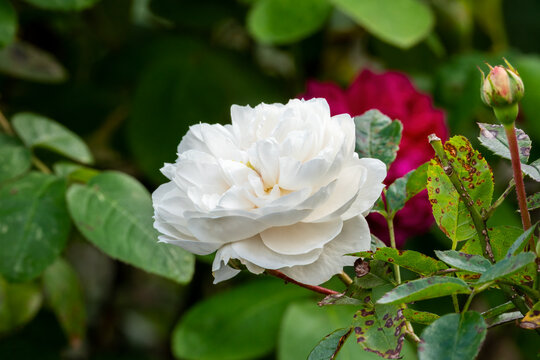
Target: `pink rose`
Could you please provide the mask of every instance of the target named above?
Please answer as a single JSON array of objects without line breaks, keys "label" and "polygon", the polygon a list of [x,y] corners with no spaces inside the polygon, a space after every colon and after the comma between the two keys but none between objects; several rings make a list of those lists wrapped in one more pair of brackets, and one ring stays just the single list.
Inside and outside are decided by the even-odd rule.
[{"label": "pink rose", "polygon": [[[380,74],[376,74],[369,70],[363,70],[346,91],[332,83],[324,83],[313,81],[308,81],[306,92],[299,96],[308,99],[322,96],[329,103],[332,115],[347,113],[353,116],[360,115],[371,109],[376,109],[393,119],[399,119],[403,124],[403,132],[399,150],[396,160],[391,164],[385,183],[390,184],[396,179],[419,166],[433,157],[433,151],[427,140],[427,136],[432,133],[436,133],[441,139],[448,139],[448,129],[446,125],[443,111],[434,108],[430,96],[418,92],[406,75],[396,72],[387,72]],[[397,245],[402,246],[407,238],[425,233],[434,222],[426,190],[409,201],[405,207],[397,214],[394,220]],[[386,222],[382,217],[376,214],[371,214],[368,218],[372,232],[388,244],[389,238]]]}]

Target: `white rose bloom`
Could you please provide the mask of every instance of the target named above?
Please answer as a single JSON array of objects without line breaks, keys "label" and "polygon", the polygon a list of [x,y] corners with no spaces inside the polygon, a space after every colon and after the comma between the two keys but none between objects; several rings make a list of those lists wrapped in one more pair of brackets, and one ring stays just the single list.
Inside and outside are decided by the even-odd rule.
[{"label": "white rose bloom", "polygon": [[301,100],[295,99],[286,104],[260,104],[254,108],[233,105],[231,109],[232,125],[200,124],[192,126],[178,146],[178,158],[175,164],[165,164],[161,171],[171,181],[160,186],[153,194],[155,217],[154,227],[160,232],[159,241],[179,246],[195,254],[204,255],[217,251],[212,268],[216,283],[234,277],[240,271],[227,266],[230,259],[238,259],[249,271],[258,274],[267,269],[277,269],[293,279],[306,284],[317,285],[328,280],[345,266],[353,265],[355,258],[343,255],[370,249],[370,231],[364,217],[381,194],[386,173],[386,166],[377,159],[359,158],[355,151],[355,127],[352,118],[346,114],[331,117],[328,103],[323,99]]}]

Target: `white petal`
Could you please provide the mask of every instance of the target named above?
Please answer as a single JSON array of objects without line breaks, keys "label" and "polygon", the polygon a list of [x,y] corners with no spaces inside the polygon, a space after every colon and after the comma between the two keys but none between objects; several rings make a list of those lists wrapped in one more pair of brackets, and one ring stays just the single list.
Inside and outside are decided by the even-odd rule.
[{"label": "white petal", "polygon": [[213,243],[203,242],[196,240],[184,240],[163,235],[161,235],[157,238],[162,242],[178,246],[194,254],[199,255],[206,255],[210,254],[219,249],[219,247],[223,245],[222,243]]},{"label": "white petal", "polygon": [[367,170],[367,174],[365,182],[363,183],[356,199],[347,212],[342,215],[342,219],[346,220],[359,214],[365,214],[373,205],[378,198],[379,198],[384,187],[383,181],[386,176],[386,165],[377,159],[363,158],[358,160]]},{"label": "white petal", "polygon": [[231,268],[227,265],[230,259],[238,257],[230,245],[225,245],[216,252],[212,266],[212,270],[214,277],[214,284],[227,280],[237,275],[241,270]]},{"label": "white petal", "polygon": [[264,269],[277,269],[283,267],[297,265],[309,264],[316,260],[322,251],[322,249],[315,249],[308,253],[297,255],[287,255],[279,254],[266,247],[258,235],[245,240],[235,242],[230,244],[237,255],[242,259],[244,259]]},{"label": "white petal", "polygon": [[208,148],[211,154],[220,159],[234,160],[241,162],[245,162],[246,158],[246,154],[241,151],[236,143],[236,139],[232,133],[225,127],[219,124],[215,124],[211,125],[203,123],[204,124],[200,124],[201,128],[201,135],[204,142]]},{"label": "white petal", "polygon": [[361,216],[357,216],[345,222],[344,223],[342,232],[333,240],[325,246],[318,260],[308,265],[288,267],[279,270],[286,275],[300,282],[312,285],[317,285],[329,280],[334,275],[341,272],[344,266],[348,266],[353,265],[356,258],[351,256],[345,256],[345,254],[361,251],[369,250],[370,246],[370,234],[368,225],[365,219]]},{"label": "white petal", "polygon": [[315,249],[320,249],[338,235],[342,229],[343,222],[339,219],[334,221],[322,223],[307,223],[301,222],[290,226],[282,227],[273,227],[263,231],[260,235],[264,244],[270,249],[280,254],[291,255],[305,254]]}]

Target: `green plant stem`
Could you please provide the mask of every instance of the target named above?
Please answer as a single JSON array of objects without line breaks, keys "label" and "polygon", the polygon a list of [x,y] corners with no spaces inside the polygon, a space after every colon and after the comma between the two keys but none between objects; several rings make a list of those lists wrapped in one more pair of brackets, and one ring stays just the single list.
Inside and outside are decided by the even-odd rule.
[{"label": "green plant stem", "polygon": [[459,304],[457,296],[457,294],[453,294],[451,295],[454,308],[454,311],[457,313],[461,312],[460,311]]},{"label": "green plant stem", "polygon": [[281,272],[277,270],[266,269],[266,273],[270,275],[277,277],[284,280],[289,283],[292,283],[299,286],[318,293],[325,295],[335,295],[340,294],[339,292],[322,287],[318,286],[310,285],[299,282],[289,277]]},{"label": "green plant stem", "polygon": [[431,145],[440,161],[442,167],[445,173],[448,177],[457,191],[468,210],[471,215],[482,249],[484,256],[494,263],[495,261],[491,246],[487,229],[483,218],[477,209],[474,205],[474,202],[461,182],[458,176],[449,162],[444,151],[441,140],[435,134],[431,134],[428,138]]},{"label": "green plant stem", "polygon": [[[531,226],[531,221],[526,202],[526,195],[522,172],[518,146],[514,123],[510,125],[504,125],[505,130],[509,146],[513,171],[514,179],[516,186],[516,191],[523,227],[526,232]],[[536,251],[533,238],[531,237],[529,244],[532,251]]]},{"label": "green plant stem", "polygon": [[347,286],[351,285],[353,282],[353,280],[349,277],[350,276],[343,271],[342,272],[338,274],[339,279]]},{"label": "green plant stem", "polygon": [[35,167],[42,172],[46,174],[51,174],[52,172],[43,162],[36,157],[34,156],[32,156],[31,160]]},{"label": "green plant stem", "polygon": [[[387,218],[387,222],[388,226],[390,240],[391,246],[393,249],[397,249],[396,245],[394,228],[393,221],[393,215],[389,215]],[[398,284],[401,284],[401,278],[400,269],[399,265],[395,264],[394,265],[394,271],[395,279]]]},{"label": "green plant stem", "polygon": [[4,131],[6,134],[10,135],[14,135],[14,132],[9,122],[5,117],[1,111],[0,113],[0,126]]},{"label": "green plant stem", "polygon": [[491,217],[495,211],[503,202],[506,199],[513,189],[515,185],[515,182],[513,178],[512,178],[509,183],[507,187],[503,193],[500,196],[490,207],[486,212],[483,217],[485,221]]},{"label": "green plant stem", "polygon": [[516,309],[515,305],[510,301],[509,301],[505,303],[497,306],[482,313],[482,316],[486,319],[492,318],[499,315],[509,311],[512,310]]}]

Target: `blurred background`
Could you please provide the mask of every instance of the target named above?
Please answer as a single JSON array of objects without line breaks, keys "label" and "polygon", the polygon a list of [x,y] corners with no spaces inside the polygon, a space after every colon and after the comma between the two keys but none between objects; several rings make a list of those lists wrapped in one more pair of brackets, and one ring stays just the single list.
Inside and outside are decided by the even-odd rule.
[{"label": "blurred background", "polygon": [[[540,2],[533,0],[197,0],[0,0],[0,109],[7,117],[21,111],[31,111],[55,119],[84,138],[95,157],[97,169],[116,169],[137,177],[151,191],[166,180],[158,171],[164,162],[174,162],[177,144],[192,123],[229,123],[229,105],[284,102],[306,92],[306,83],[311,80],[329,82],[345,91],[362,70],[369,69],[377,74],[396,70],[406,75],[418,92],[429,95],[434,107],[442,110],[451,135],[464,134],[488,159],[494,171],[497,197],[504,189],[512,174],[509,163],[492,156],[479,145],[477,122],[494,122],[490,110],[481,103],[479,92],[481,76],[477,68],[487,62],[498,65],[504,55],[521,73],[526,91],[517,124],[533,138],[532,161],[540,157],[540,128],[537,124],[540,107]],[[276,281],[244,273],[218,286],[212,285],[211,257],[198,257],[192,282],[183,286],[110,259],[88,243],[74,230],[65,253],[82,283],[87,313],[86,336],[74,342],[67,339],[53,313],[46,306],[35,309],[25,325],[0,336],[0,359],[47,359],[70,358],[109,359],[304,359],[322,336],[347,323],[352,311],[342,308],[320,309],[311,294]],[[490,332],[480,357],[484,359],[535,359],[540,347],[536,335],[510,325]],[[408,237],[404,247],[432,254],[433,250],[450,246],[439,228],[433,227],[425,234]],[[520,226],[512,196],[492,218],[492,224]],[[350,342],[339,359],[375,359]],[[452,304],[439,299],[422,303],[423,309],[440,313],[452,310]],[[504,301],[496,293],[475,300],[474,308],[482,310]],[[528,183],[530,193],[538,191],[538,185]],[[340,284],[332,282],[326,286],[340,291]],[[423,134],[413,141],[426,141]],[[416,126],[428,126],[419,119]]]}]

